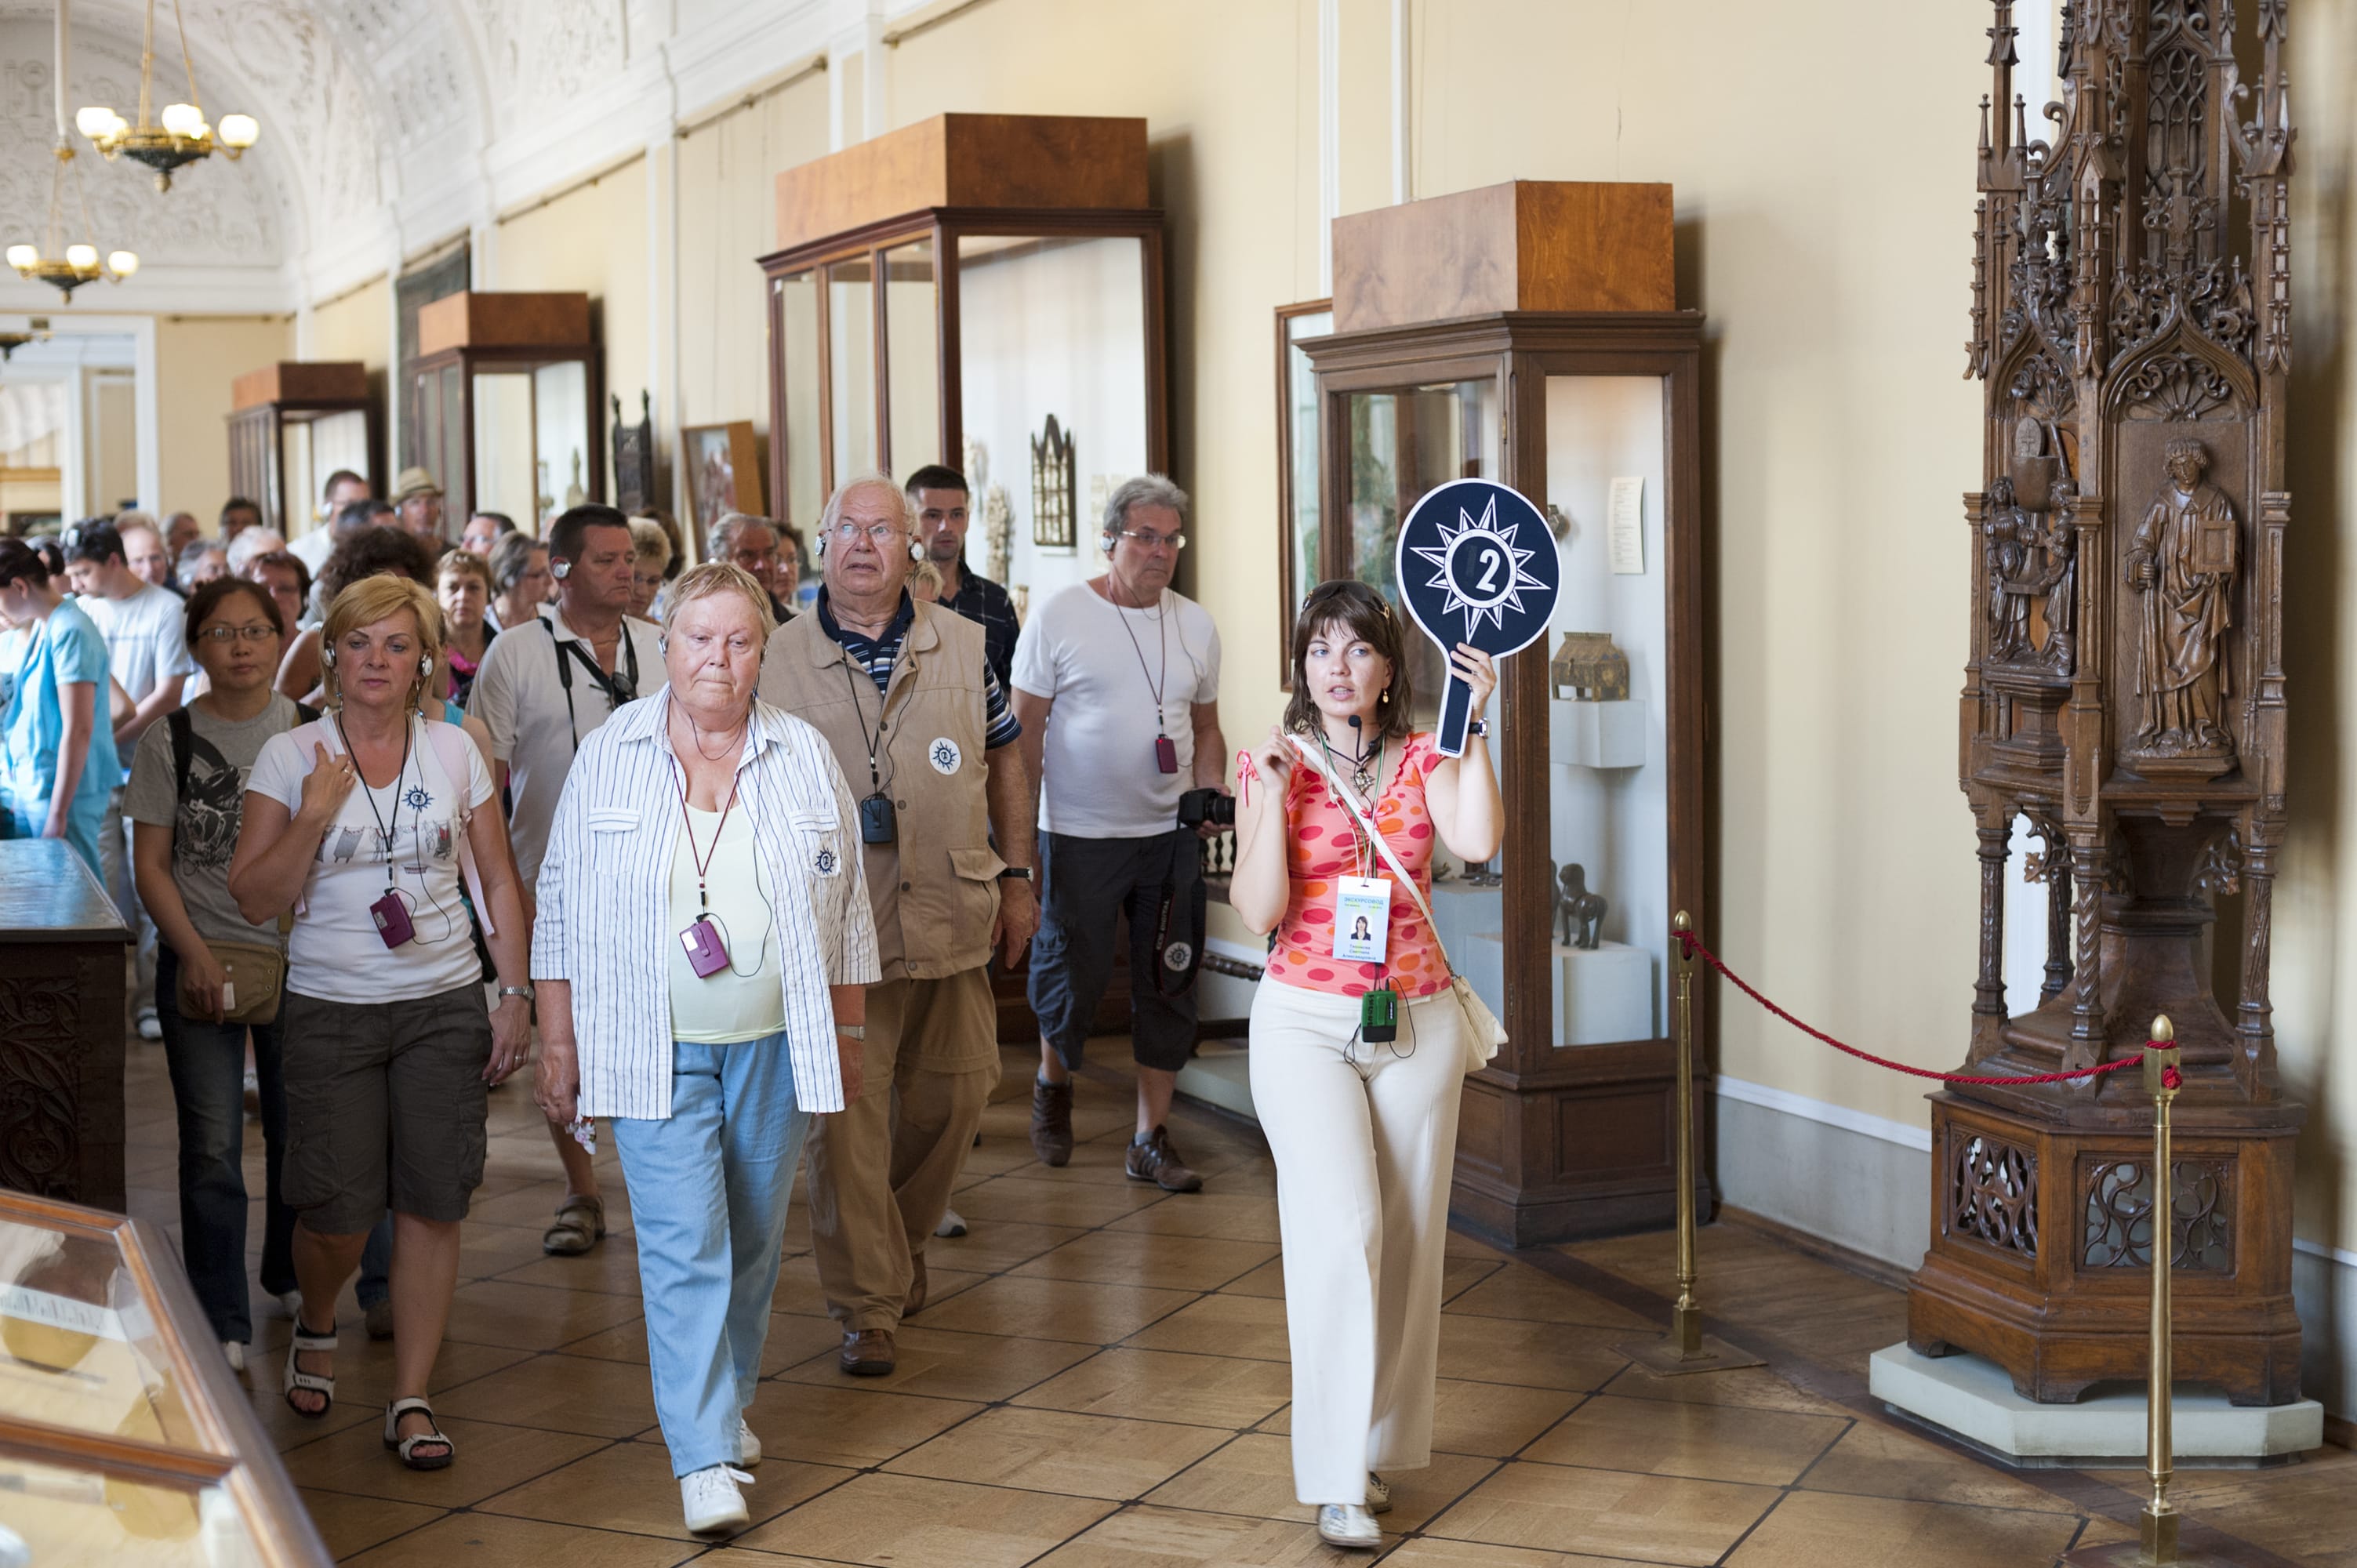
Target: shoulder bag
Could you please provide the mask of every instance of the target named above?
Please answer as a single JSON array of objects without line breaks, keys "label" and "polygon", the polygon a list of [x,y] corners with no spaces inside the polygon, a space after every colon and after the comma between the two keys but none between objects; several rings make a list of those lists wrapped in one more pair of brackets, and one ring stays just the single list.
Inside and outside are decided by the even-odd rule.
[{"label": "shoulder bag", "polygon": [[[279,1012],[286,966],[285,940],[292,926],[291,911],[279,918],[277,943],[261,943],[206,940],[206,946],[222,968],[237,1005],[223,1009],[222,1023],[264,1026],[274,1022]],[[185,800],[192,760],[194,732],[189,710],[182,706],[165,714],[172,750],[175,774],[176,832],[178,806]],[[298,703],[298,714],[315,716],[310,710]]]},{"label": "shoulder bag", "polygon": [[1476,1072],[1487,1065],[1508,1037],[1496,1015],[1450,961],[1429,904],[1420,887],[1380,832],[1370,812],[1352,789],[1337,776],[1318,750],[1299,736],[1287,736],[1297,754],[1325,781],[1379,853],[1390,872],[1414,900],[1431,934],[1432,940],[1450,975],[1449,990],[1462,1013],[1466,1073]]}]

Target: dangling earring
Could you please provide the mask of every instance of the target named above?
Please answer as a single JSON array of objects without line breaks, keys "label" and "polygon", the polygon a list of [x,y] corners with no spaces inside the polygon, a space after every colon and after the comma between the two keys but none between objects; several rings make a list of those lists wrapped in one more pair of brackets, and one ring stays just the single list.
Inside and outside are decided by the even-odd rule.
[{"label": "dangling earring", "polygon": [[1392,699],[1391,688],[1387,685],[1380,696],[1379,701],[1380,704],[1387,706]]}]

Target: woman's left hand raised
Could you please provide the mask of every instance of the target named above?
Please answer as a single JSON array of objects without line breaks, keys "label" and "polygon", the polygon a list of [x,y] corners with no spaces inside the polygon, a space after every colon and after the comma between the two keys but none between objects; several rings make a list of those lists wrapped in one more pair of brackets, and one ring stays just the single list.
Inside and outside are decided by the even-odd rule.
[{"label": "woman's left hand raised", "polygon": [[1474,718],[1482,717],[1497,683],[1497,675],[1491,656],[1469,643],[1459,642],[1450,655],[1451,672],[1467,682],[1472,694],[1468,713]]},{"label": "woman's left hand raised", "polygon": [[499,1084],[526,1065],[530,1056],[531,1021],[529,1006],[523,996],[503,996],[490,1016],[494,1045],[482,1076],[486,1083]]}]

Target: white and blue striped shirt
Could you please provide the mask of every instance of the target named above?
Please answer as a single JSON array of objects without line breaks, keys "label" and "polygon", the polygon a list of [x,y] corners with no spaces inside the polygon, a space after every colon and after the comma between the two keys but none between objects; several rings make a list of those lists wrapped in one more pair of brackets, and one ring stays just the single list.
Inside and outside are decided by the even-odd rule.
[{"label": "white and blue striped shirt", "polygon": [[[669,688],[622,706],[582,741],[559,800],[540,875],[532,962],[533,978],[569,981],[580,1072],[579,1112],[590,1116],[661,1119],[670,1116],[673,1047],[670,991],[670,873],[682,816],[676,760],[667,735]],[[756,701],[737,777],[738,804],[753,823],[764,883],[776,897],[787,1036],[797,1105],[809,1113],[840,1111],[845,1104],[828,986],[877,983],[881,972],[850,792],[827,745],[809,725],[772,705]]]}]

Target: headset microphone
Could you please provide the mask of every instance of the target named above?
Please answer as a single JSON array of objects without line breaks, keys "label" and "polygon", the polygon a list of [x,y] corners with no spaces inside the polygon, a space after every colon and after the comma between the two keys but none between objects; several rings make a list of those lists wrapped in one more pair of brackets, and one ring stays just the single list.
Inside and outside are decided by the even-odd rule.
[{"label": "headset microphone", "polygon": [[1347,717],[1348,725],[1355,732],[1360,731],[1362,727],[1362,721],[1360,715],[1353,714]]}]

